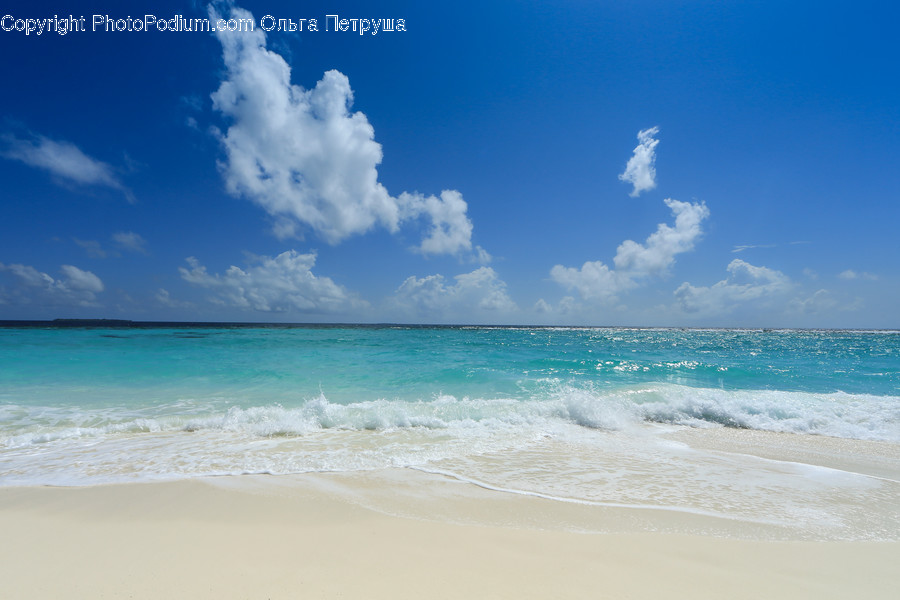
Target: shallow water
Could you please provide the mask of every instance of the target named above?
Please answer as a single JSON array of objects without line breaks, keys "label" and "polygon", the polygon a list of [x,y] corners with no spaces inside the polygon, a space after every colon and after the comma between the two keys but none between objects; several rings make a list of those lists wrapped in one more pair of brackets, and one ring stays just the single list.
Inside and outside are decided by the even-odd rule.
[{"label": "shallow water", "polygon": [[[818,537],[854,539],[898,539],[900,532],[900,485],[891,471],[867,469],[874,447],[892,456],[900,442],[900,332],[438,327],[199,327],[119,328],[0,328],[0,485],[76,485],[252,473],[375,472],[405,467],[492,489],[587,505],[645,507],[797,529]],[[754,432],[787,432],[802,440],[866,440],[855,463],[837,464],[840,452],[818,462],[780,451],[772,440],[749,450],[722,442],[722,433]]]}]

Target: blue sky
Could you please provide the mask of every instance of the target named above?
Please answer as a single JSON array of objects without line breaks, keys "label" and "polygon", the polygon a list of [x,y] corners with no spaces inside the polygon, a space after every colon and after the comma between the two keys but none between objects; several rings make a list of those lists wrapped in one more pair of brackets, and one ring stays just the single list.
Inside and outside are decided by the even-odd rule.
[{"label": "blue sky", "polygon": [[[894,29],[900,10],[888,3],[672,1],[466,2],[256,2],[208,4],[188,1],[31,3],[0,10],[0,61],[4,78],[0,108],[0,319],[95,317],[155,320],[897,328],[900,291],[900,82]],[[253,32],[117,31],[91,30],[94,18],[252,18]],[[406,31],[334,32],[328,14],[344,19],[403,19]],[[26,20],[55,17],[85,17],[85,31],[25,33]],[[317,20],[318,31],[263,31],[264,16]]]}]

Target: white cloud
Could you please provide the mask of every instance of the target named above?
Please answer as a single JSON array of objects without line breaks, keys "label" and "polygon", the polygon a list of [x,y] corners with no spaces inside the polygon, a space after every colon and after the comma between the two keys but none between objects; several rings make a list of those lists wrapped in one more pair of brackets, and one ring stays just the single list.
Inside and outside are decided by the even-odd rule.
[{"label": "white cloud", "polygon": [[96,295],[104,290],[104,283],[93,273],[71,265],[61,265],[60,270],[62,277],[57,279],[28,265],[0,263],[0,271],[6,271],[18,278],[20,285],[7,297],[20,304],[96,306]]},{"label": "white cloud", "polygon": [[62,180],[82,185],[108,187],[122,192],[130,202],[134,202],[134,198],[130,190],[125,187],[114,174],[114,169],[108,164],[88,156],[72,143],[64,141],[57,141],[38,135],[31,140],[18,138],[10,133],[0,137],[5,147],[2,155],[7,158],[20,161],[30,166],[45,170]]},{"label": "white cloud", "polygon": [[705,204],[682,202],[667,198],[665,202],[675,217],[675,225],[659,224],[656,231],[648,237],[643,245],[628,239],[619,245],[614,260],[615,269],[609,267],[601,261],[591,261],[584,263],[580,269],[556,265],[550,271],[551,278],[568,289],[576,289],[584,299],[611,303],[618,294],[638,286],[639,280],[651,276],[665,274],[674,262],[676,255],[692,250],[702,233],[701,222],[709,216],[709,211]]},{"label": "white cloud", "polygon": [[30,266],[19,264],[4,265],[3,263],[0,263],[0,270],[8,271],[17,276],[21,280],[24,285],[32,287],[43,287],[50,288],[54,286],[55,280],[48,274],[41,272]]},{"label": "white cloud", "polygon": [[655,162],[655,149],[659,142],[653,137],[659,133],[659,127],[653,127],[645,130],[641,130],[638,134],[639,145],[634,149],[633,155],[629,160],[623,173],[619,175],[619,180],[633,184],[633,189],[629,196],[636,197],[642,192],[654,189],[656,185],[655,178],[656,174],[654,166]]},{"label": "white cloud", "polygon": [[172,307],[177,306],[175,302],[171,297],[170,293],[165,288],[160,288],[155,296],[156,300],[161,304],[168,307]]},{"label": "white cloud", "polygon": [[[419,194],[402,193],[397,200],[402,218],[415,218],[422,214],[430,217],[431,225],[426,236],[417,249],[424,254],[456,254],[464,250],[468,251],[472,249],[471,238],[473,226],[467,215],[467,204],[458,191],[446,190],[441,192],[440,198],[433,196],[425,197]],[[490,257],[482,248],[478,247],[478,260],[482,262],[489,261]]]},{"label": "white cloud", "polygon": [[[408,193],[393,198],[378,180],[377,166],[382,162],[382,146],[374,140],[374,129],[362,112],[349,112],[354,97],[347,76],[335,70],[328,71],[312,90],[291,84],[291,68],[280,55],[266,48],[266,34],[259,29],[251,32],[218,32],[227,73],[218,90],[212,94],[213,108],[230,120],[230,127],[218,136],[227,156],[221,167],[227,190],[234,195],[247,197],[265,209],[275,219],[274,232],[281,238],[298,235],[298,226],[310,228],[331,244],[380,226],[395,233],[402,224],[426,218],[431,224],[417,250],[425,254],[452,254],[471,251],[472,224],[466,214],[467,206],[459,191],[445,190],[438,196]],[[232,18],[252,18],[247,10],[232,8]],[[211,7],[211,17],[219,18]]]},{"label": "white cloud", "polygon": [[874,274],[866,272],[857,272],[853,270],[848,269],[840,273],[838,277],[845,280],[854,280],[858,279],[867,280],[873,281],[878,279],[878,276]]},{"label": "white cloud", "polygon": [[717,314],[730,312],[739,305],[753,301],[764,301],[777,297],[782,297],[790,291],[793,286],[788,277],[779,271],[763,267],[758,267],[739,259],[733,259],[727,267],[728,274],[727,278],[709,287],[696,287],[684,282],[674,293],[683,311],[690,313]]},{"label": "white cloud", "polygon": [[[222,274],[210,275],[195,257],[186,259],[191,268],[180,267],[181,278],[190,283],[212,290],[215,294],[211,299],[214,303],[263,312],[293,312],[334,313],[364,308],[369,306],[355,295],[326,277],[318,277],[311,272],[316,260],[316,253],[300,254],[292,250],[273,257],[257,257],[258,264],[245,270],[233,265]],[[164,301],[168,299],[167,293],[161,297],[157,295],[157,300]]]},{"label": "white cloud", "polygon": [[492,262],[493,258],[485,249],[480,246],[475,246],[473,258],[473,261],[484,265],[488,264]]},{"label": "white cloud", "polygon": [[702,234],[701,222],[709,216],[709,211],[705,204],[682,202],[666,198],[665,203],[671,210],[676,219],[674,228],[664,223],[659,225],[656,232],[648,236],[644,246],[628,239],[620,245],[614,260],[617,269],[632,273],[639,276],[660,274],[666,271],[674,261],[675,255],[692,250],[695,243]]},{"label": "white cloud", "polygon": [[62,265],[60,270],[65,277],[61,284],[68,290],[91,293],[93,294],[101,292],[105,289],[101,279],[91,272],[82,270],[77,267],[70,265]]},{"label": "white cloud", "polygon": [[610,303],[618,294],[636,286],[634,279],[628,274],[611,269],[601,261],[589,261],[584,263],[580,269],[555,264],[550,273],[552,279],[569,290],[576,289],[584,300],[597,300]]},{"label": "white cloud", "polygon": [[146,242],[143,237],[136,233],[132,232],[117,232],[112,235],[113,241],[120,247],[125,250],[143,254],[150,254],[146,248]]},{"label": "white cloud", "polygon": [[397,290],[391,301],[394,307],[406,313],[411,311],[422,317],[439,320],[456,319],[465,319],[471,315],[506,314],[518,310],[516,305],[508,295],[506,285],[492,268],[483,266],[469,273],[457,275],[454,283],[448,284],[442,275],[432,275],[421,278],[413,276],[406,279]]},{"label": "white cloud", "polygon": [[[755,313],[768,319],[789,319],[793,324],[799,318],[860,309],[859,301],[848,302],[846,298],[840,299],[827,289],[819,289],[813,292],[805,291],[782,272],[762,266],[756,266],[736,258],[727,267],[728,277],[708,287],[694,286],[685,282],[674,292],[682,313],[692,313],[707,318],[734,313],[748,315]],[[805,269],[804,274],[809,280],[814,280],[815,273]]]}]

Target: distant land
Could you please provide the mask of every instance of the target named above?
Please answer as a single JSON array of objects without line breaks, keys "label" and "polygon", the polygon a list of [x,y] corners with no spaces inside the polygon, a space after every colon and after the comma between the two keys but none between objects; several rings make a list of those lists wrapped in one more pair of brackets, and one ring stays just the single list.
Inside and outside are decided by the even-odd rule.
[{"label": "distant land", "polygon": [[57,318],[52,320],[8,320],[0,319],[0,328],[105,328],[158,329],[203,329],[252,328],[287,329],[295,328],[312,329],[354,328],[359,329],[399,328],[404,329],[554,329],[672,330],[745,331],[773,332],[784,331],[836,331],[859,332],[899,332],[897,328],[818,328],[681,326],[676,326],[558,325],[478,324],[459,323],[455,324],[413,323],[353,323],[341,322],[323,323],[295,322],[291,323],[273,322],[162,321],[137,321],[125,319],[106,319]]}]

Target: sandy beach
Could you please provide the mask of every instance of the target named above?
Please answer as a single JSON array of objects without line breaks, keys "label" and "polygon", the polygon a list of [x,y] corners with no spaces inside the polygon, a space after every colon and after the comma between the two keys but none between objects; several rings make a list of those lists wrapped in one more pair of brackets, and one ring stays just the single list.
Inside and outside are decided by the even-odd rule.
[{"label": "sandy beach", "polygon": [[[900,542],[817,542],[747,539],[737,528],[732,536],[702,535],[704,524],[714,531],[722,527],[713,518],[660,511],[588,507],[483,490],[409,471],[383,476],[350,475],[254,476],[72,488],[30,487],[0,489],[0,597],[11,599],[62,598],[522,598],[894,598],[899,584]],[[421,491],[431,481],[434,494]]]},{"label": "sandy beach", "polygon": [[[878,333],[477,328],[204,328],[155,326],[119,330],[12,328],[0,340],[3,396],[0,413],[0,600],[131,598],[165,599],[481,599],[895,599],[900,583],[900,450],[895,379],[900,337]],[[823,351],[834,362],[834,377],[821,375]],[[746,352],[757,347],[765,360]]]}]

